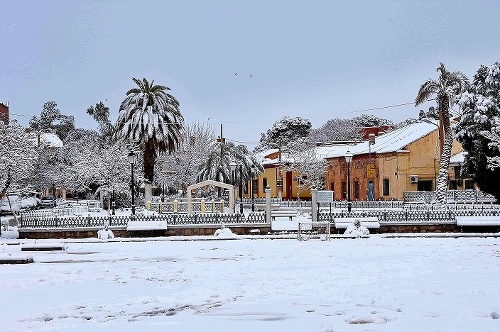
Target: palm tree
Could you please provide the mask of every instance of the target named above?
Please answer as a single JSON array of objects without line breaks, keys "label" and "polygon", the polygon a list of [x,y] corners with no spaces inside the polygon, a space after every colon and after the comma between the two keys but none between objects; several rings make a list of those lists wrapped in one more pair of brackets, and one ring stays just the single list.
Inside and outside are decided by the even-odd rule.
[{"label": "palm tree", "polygon": [[450,110],[457,102],[458,97],[467,90],[468,80],[466,76],[460,72],[448,72],[442,62],[437,70],[440,74],[436,80],[429,79],[421,85],[415,100],[415,105],[418,106],[430,98],[434,97],[437,102],[437,109],[439,117],[439,127],[440,149],[441,153],[440,160],[440,167],[437,180],[436,191],[436,200],[438,204],[446,204],[446,196],[448,176],[448,168],[450,160],[453,139],[452,134],[452,130],[450,122]]},{"label": "palm tree", "polygon": [[238,184],[240,180],[244,182],[250,179],[253,173],[254,176],[260,174],[263,170],[262,165],[258,162],[254,156],[250,156],[248,151],[245,146],[240,145],[236,146],[230,142],[218,142],[213,144],[206,160],[200,167],[197,179],[198,181],[209,180],[207,179],[228,183],[232,183],[232,176],[230,166],[230,162],[235,162],[242,167],[242,179],[239,179],[239,174],[237,171],[235,180]]},{"label": "palm tree", "polygon": [[170,88],[160,85],[154,85],[154,81],[148,82],[144,77],[142,81],[132,78],[138,87],[131,89],[126,93],[127,97],[123,101],[120,106],[116,127],[116,132],[119,137],[126,138],[133,144],[138,144],[143,152],[144,176],[148,182],[153,183],[155,161],[159,153],[172,152],[178,147],[183,130],[183,117],[180,112],[179,103],[176,98],[166,92]]}]

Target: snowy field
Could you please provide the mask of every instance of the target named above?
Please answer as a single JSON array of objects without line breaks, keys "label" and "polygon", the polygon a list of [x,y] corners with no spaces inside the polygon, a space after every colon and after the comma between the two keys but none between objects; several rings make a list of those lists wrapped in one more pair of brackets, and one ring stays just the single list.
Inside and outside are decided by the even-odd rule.
[{"label": "snowy field", "polygon": [[[0,331],[132,331],[453,331],[500,331],[500,238],[388,238],[373,236],[369,238],[300,241],[288,239],[197,240],[201,237],[160,239],[138,242],[68,241],[55,241],[0,239],[0,257],[33,257],[35,263],[22,265],[0,265]],[[21,247],[62,243],[67,247],[65,251],[43,252],[21,252]]]}]

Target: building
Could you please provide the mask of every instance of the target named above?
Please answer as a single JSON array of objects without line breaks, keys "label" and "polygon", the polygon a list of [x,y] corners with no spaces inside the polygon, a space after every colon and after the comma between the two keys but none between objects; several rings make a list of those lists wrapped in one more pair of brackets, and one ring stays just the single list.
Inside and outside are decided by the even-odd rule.
[{"label": "building", "polygon": [[9,108],[8,104],[5,104],[0,102],[0,121],[1,121],[6,125],[10,124],[9,123]]},{"label": "building", "polygon": [[[334,191],[334,200],[343,200],[347,199],[348,171],[345,156],[349,151],[353,156],[350,166],[350,184],[351,200],[389,200],[393,199],[402,200],[405,191],[434,191],[436,186],[436,180],[439,169],[439,140],[437,123],[431,122],[417,122],[378,136],[372,136],[370,140],[357,143],[347,143],[329,146],[317,147],[317,153],[328,160],[328,166],[325,177],[325,189]],[[456,155],[463,150],[459,142],[454,141],[452,151],[453,161],[450,165],[450,182],[455,189],[465,189],[465,184],[470,187],[470,182],[461,180],[457,171],[460,164],[460,159]]]},{"label": "building", "polygon": [[265,170],[252,181],[253,186],[247,185],[248,190],[245,190],[245,197],[251,197],[251,193],[256,197],[262,198],[265,197],[265,189],[268,185],[271,190],[271,197],[276,197],[288,200],[303,199],[311,199],[310,190],[302,185],[302,179],[303,175],[287,170],[286,165],[290,162],[290,158],[288,154],[284,153],[278,149],[271,149],[258,153],[256,157],[262,165]]}]

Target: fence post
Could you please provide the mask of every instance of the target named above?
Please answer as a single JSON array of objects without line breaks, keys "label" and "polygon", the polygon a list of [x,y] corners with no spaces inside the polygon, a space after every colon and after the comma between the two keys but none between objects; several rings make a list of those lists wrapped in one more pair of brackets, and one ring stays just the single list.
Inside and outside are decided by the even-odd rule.
[{"label": "fence post", "polygon": [[266,223],[271,224],[271,189],[269,185],[267,185],[265,190],[266,200]]},{"label": "fence post", "polygon": [[311,189],[311,206],[312,222],[317,222],[318,220],[318,215],[319,211],[317,203],[317,192],[318,190],[314,187],[312,188]]},{"label": "fence post", "polygon": [[176,213],[178,212],[178,208],[179,202],[176,200],[174,200],[173,205],[173,212]]}]

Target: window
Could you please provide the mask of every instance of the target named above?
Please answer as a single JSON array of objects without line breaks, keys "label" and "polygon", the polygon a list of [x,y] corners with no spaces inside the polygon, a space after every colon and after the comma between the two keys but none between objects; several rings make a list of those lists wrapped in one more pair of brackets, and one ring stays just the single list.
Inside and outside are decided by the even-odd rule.
[{"label": "window", "polygon": [[342,182],[341,184],[342,198],[345,199],[347,198],[347,186],[346,182]]},{"label": "window", "polygon": [[267,178],[263,178],[263,191],[265,194],[265,190],[267,186]]},{"label": "window", "polygon": [[389,195],[390,187],[389,183],[389,179],[383,179],[383,196],[387,196]]},{"label": "window", "polygon": [[354,181],[354,198],[355,198],[359,199],[360,197],[360,186],[359,181]]}]

